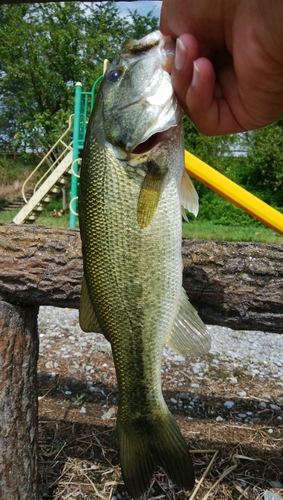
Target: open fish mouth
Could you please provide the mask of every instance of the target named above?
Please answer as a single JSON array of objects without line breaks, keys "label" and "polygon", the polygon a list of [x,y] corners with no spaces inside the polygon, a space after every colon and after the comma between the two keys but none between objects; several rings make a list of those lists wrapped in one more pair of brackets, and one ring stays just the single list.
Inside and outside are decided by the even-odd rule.
[{"label": "open fish mouth", "polygon": [[168,131],[164,131],[166,132],[158,132],[152,135],[145,141],[137,145],[131,152],[131,154],[133,154],[137,155],[144,154],[150,151],[164,142],[168,135]]},{"label": "open fish mouth", "polygon": [[136,167],[136,160],[138,163],[141,161],[141,157],[144,161],[145,156],[152,151],[160,147],[168,138],[172,132],[172,128],[176,128],[174,124],[173,126],[166,130],[153,133],[145,140],[135,144],[133,150],[131,146],[126,147],[122,146],[115,147],[112,143],[106,143],[109,148],[113,151],[115,156],[121,160],[133,161]]}]

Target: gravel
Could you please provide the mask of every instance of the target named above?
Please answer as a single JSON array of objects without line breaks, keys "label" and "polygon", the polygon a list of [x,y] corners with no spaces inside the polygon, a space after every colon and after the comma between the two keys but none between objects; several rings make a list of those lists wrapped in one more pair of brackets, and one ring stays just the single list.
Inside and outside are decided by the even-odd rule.
[{"label": "gravel", "polygon": [[[220,361],[226,363],[228,371],[231,364],[251,375],[263,378],[270,377],[277,380],[278,384],[283,386],[283,363],[282,359],[283,345],[283,335],[256,331],[235,331],[229,328],[209,325],[208,330],[212,339],[212,346],[210,352],[214,357],[210,362],[211,366],[218,367]],[[70,363],[75,367],[77,362],[81,363],[81,359],[86,351],[90,353],[100,351],[110,352],[112,348],[102,334],[86,333],[79,328],[78,310],[48,307],[40,307],[39,320],[40,353],[47,353],[52,348],[60,359],[70,359]],[[207,363],[201,358],[195,358],[191,365],[194,373],[201,377],[207,369]],[[177,362],[185,359],[165,346],[164,354],[167,358]],[[91,374],[94,366],[86,364],[83,369]],[[231,375],[231,383],[237,384],[237,378]],[[55,364],[50,360],[50,367],[56,368]],[[268,394],[262,399],[268,399]]]},{"label": "gravel", "polygon": [[[203,414],[203,403],[195,393],[202,387],[198,382],[210,374],[211,370],[224,370],[227,382],[236,388],[232,392],[237,395],[239,401],[248,401],[247,388],[237,391],[238,379],[235,375],[235,370],[251,379],[257,377],[257,381],[269,381],[265,387],[270,387],[269,383],[273,380],[277,387],[283,386],[283,365],[282,361],[283,343],[283,335],[253,331],[234,331],[226,327],[208,326],[212,341],[210,356],[197,357],[190,360],[190,372],[194,379],[191,383],[189,393],[178,392],[166,402],[177,408],[182,408],[188,412],[187,418],[191,420],[195,417]],[[101,388],[93,386],[91,379],[95,371],[92,355],[98,352],[111,353],[111,346],[102,334],[86,333],[80,329],[77,310],[48,307],[41,307],[39,314],[39,326],[40,352],[46,370],[45,375],[39,373],[38,377],[47,376],[54,380],[62,362],[69,363],[68,372],[75,377],[79,374],[86,380],[86,389],[88,393],[99,393],[100,397],[106,399],[106,396]],[[257,404],[257,408],[254,414],[254,407],[248,408],[239,406],[236,399],[227,397],[222,404],[222,410],[218,408],[215,418],[217,422],[223,422],[233,414],[235,424],[244,424],[253,425],[273,414],[280,424],[283,419],[283,390],[275,397],[263,391]],[[168,363],[180,364],[180,370],[183,369],[184,358],[165,346],[164,355]],[[102,366],[101,382],[106,384],[110,372],[106,362]],[[66,386],[63,389],[66,396],[72,401],[72,387]],[[168,368],[162,368],[162,373],[166,372]],[[266,432],[273,433],[272,427]]]}]

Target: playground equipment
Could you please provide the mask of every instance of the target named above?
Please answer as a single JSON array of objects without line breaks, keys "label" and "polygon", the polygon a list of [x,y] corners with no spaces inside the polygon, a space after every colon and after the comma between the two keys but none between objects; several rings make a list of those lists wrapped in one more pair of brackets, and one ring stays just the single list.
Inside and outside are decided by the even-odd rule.
[{"label": "playground equipment", "polygon": [[[61,192],[64,187],[68,187],[71,181],[70,227],[76,227],[77,211],[77,202],[78,174],[80,161],[80,152],[83,148],[85,135],[87,126],[87,121],[94,104],[94,97],[96,86],[102,77],[99,77],[95,82],[90,92],[82,92],[82,87],[80,82],[77,83],[75,89],[75,101],[74,114],[70,116],[68,127],[63,134],[44,157],[24,183],[22,189],[22,196],[26,204],[22,208],[14,218],[12,222],[17,224],[28,223],[33,223],[52,200]],[[35,183],[34,192],[33,196],[27,201],[26,193],[27,187]],[[45,164],[51,165],[38,180],[39,174]]]},{"label": "playground equipment", "polygon": [[[81,82],[77,83],[75,87],[75,100],[74,115],[70,117],[68,129],[56,143],[24,183],[22,193],[26,204],[12,221],[17,224],[33,222],[47,205],[68,183],[71,175],[70,227],[75,229],[77,218],[78,183],[79,175],[80,153],[83,148],[88,119],[94,104],[96,86],[102,78],[102,75],[95,82],[90,92],[83,92]],[[283,234],[283,214],[274,209],[190,153],[185,150],[185,166],[189,175],[203,183],[220,195],[228,200],[279,233]],[[55,155],[56,157],[49,169],[37,183],[34,189],[34,194],[27,203],[25,189],[28,184],[37,173],[40,167]],[[66,140],[69,136],[73,127],[72,139],[67,145]],[[60,149],[59,156],[54,154]],[[107,61],[104,62],[104,70],[107,65]]]},{"label": "playground equipment", "polygon": [[78,186],[80,157],[80,151],[83,149],[87,126],[89,116],[94,105],[94,98],[97,85],[103,77],[101,75],[95,82],[90,92],[82,92],[82,86],[80,82],[76,83],[75,90],[74,124],[73,137],[73,166],[71,186],[70,216],[70,228],[76,228],[78,198],[77,194],[78,190]]},{"label": "playground equipment", "polygon": [[[62,188],[69,184],[73,156],[72,141],[69,141],[72,124],[73,115],[70,115],[68,127],[66,130],[25,181],[22,188],[22,197],[26,203],[12,221],[16,224],[29,223],[33,223],[50,202],[62,191]],[[33,195],[27,202],[26,191],[31,182],[35,183],[34,191]],[[40,169],[47,164],[51,165],[46,172],[46,169],[38,180]]]}]

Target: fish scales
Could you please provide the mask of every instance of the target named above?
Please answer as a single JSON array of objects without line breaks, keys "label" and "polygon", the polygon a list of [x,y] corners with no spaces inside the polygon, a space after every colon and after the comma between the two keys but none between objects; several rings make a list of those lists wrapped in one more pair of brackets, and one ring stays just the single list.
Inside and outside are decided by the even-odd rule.
[{"label": "fish scales", "polygon": [[[129,179],[128,173],[110,153],[101,160],[100,148],[94,139],[87,161],[96,165],[100,162],[101,172],[92,179],[92,173],[89,169],[87,177],[81,176],[82,190],[87,192],[79,208],[85,211],[84,250],[85,265],[88,269],[88,287],[104,331],[110,336],[116,365],[123,367],[118,372],[118,378],[121,371],[120,400],[123,406],[124,387],[133,394],[139,389],[134,386],[146,377],[146,382],[156,386],[156,380],[160,379],[160,363],[165,337],[171,329],[177,311],[182,268],[179,237],[181,221],[180,206],[176,180],[172,177],[168,179],[161,195],[155,217],[150,227],[141,229],[137,221],[137,202],[144,176],[140,175]],[[173,162],[175,147],[168,151],[168,159]],[[175,140],[171,139],[171,144],[180,138],[177,132]],[[143,375],[140,368],[146,366]],[[83,183],[90,187],[84,190]],[[105,199],[107,193],[108,204]],[[156,332],[154,337],[151,332]],[[131,404],[131,399],[126,404]]]},{"label": "fish scales", "polygon": [[[166,127],[160,143],[154,141],[147,151],[138,150],[140,144],[127,145],[135,134],[128,123],[126,140],[122,125],[129,116],[135,125],[137,119],[133,105],[127,115],[127,105],[120,110],[121,124],[117,125],[117,105],[113,114],[115,125],[112,132],[107,110],[115,93],[110,83],[115,85],[122,63],[126,65],[125,76],[132,66],[126,64],[127,54],[111,65],[102,84],[95,108],[90,119],[85,146],[80,181],[80,195],[79,206],[85,279],[80,307],[80,320],[82,328],[88,330],[97,325],[111,343],[119,390],[119,405],[117,421],[120,459],[124,481],[129,494],[137,498],[148,488],[152,474],[157,465],[161,466],[176,483],[187,488],[192,488],[194,481],[194,472],[188,448],[164,401],[161,386],[161,366],[163,346],[171,334],[181,309],[182,294],[181,227],[180,185],[183,173],[184,156],[182,131],[178,112],[168,135]],[[143,99],[139,120],[138,135],[142,127],[142,116],[147,110]],[[141,56],[132,50],[137,74]],[[135,86],[135,71],[128,80]],[[204,327],[203,334],[207,349],[207,339]],[[146,38],[139,42],[146,45]],[[158,34],[158,43],[163,38]],[[137,89],[133,93],[137,100]],[[202,324],[197,316],[196,323]],[[176,107],[174,96],[172,105]],[[143,141],[152,140],[150,136]]]}]

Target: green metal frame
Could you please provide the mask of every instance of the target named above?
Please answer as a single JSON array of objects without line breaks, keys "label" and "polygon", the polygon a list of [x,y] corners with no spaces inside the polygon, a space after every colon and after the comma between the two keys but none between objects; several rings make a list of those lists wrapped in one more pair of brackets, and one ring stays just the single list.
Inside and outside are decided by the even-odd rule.
[{"label": "green metal frame", "polygon": [[80,152],[83,148],[87,127],[89,117],[94,105],[96,87],[103,77],[101,75],[94,83],[91,91],[87,92],[82,92],[82,85],[80,82],[76,83],[75,90],[74,116],[73,135],[73,157],[71,181],[70,222],[70,228],[76,228],[78,205],[78,184],[79,172]]}]

